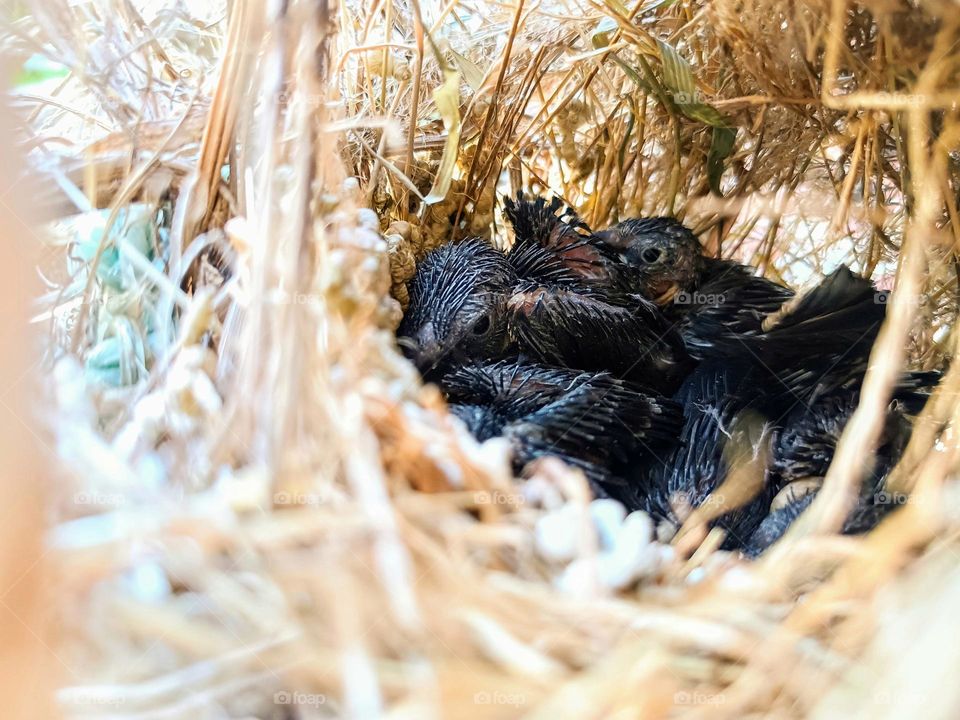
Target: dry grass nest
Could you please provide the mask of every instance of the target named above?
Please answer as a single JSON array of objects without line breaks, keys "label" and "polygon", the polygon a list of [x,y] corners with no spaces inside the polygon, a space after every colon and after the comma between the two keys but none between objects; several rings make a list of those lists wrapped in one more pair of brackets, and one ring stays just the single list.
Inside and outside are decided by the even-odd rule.
[{"label": "dry grass nest", "polygon": [[[956,351],[960,165],[960,18],[953,4],[931,0],[677,0],[369,0],[155,4],[133,0],[37,0],[8,23],[4,44],[23,60],[57,62],[49,78],[15,88],[12,101],[30,128],[23,136],[45,226],[35,259],[45,284],[34,318],[43,332],[51,443],[60,462],[50,500],[63,622],[60,704],[70,716],[138,718],[207,717],[910,717],[955,717],[960,704],[954,611],[960,601],[960,497],[957,486],[960,369],[946,365]],[[625,586],[610,587],[597,571],[601,549],[585,479],[559,462],[544,462],[528,481],[514,479],[503,444],[474,442],[397,351],[393,335],[416,263],[430,248],[473,234],[506,244],[501,197],[520,189],[561,196],[595,227],[637,214],[676,213],[716,252],[755,264],[771,277],[803,288],[843,261],[893,292],[860,403],[817,501],[790,534],[757,563],[704,546],[684,550],[643,537],[643,570]],[[893,477],[905,505],[864,538],[835,536],[876,438],[892,382],[903,368],[947,368]],[[559,515],[570,537],[565,551],[544,555],[536,532]]]}]

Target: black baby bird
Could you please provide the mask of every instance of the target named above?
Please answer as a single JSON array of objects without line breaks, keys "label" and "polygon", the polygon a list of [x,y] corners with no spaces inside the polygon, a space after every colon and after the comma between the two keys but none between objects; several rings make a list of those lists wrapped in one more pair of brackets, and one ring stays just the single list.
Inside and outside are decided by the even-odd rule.
[{"label": "black baby bird", "polygon": [[764,416],[750,407],[751,391],[749,377],[741,368],[710,363],[699,366],[683,385],[674,398],[681,404],[684,419],[683,426],[674,445],[654,462],[638,465],[631,486],[637,495],[631,504],[645,509],[654,519],[679,527],[690,515],[706,503],[711,525],[725,530],[724,549],[737,549],[751,536],[767,514],[774,490],[767,466],[773,427]]},{"label": "black baby bird", "polygon": [[608,247],[598,241],[576,214],[555,199],[548,204],[543,198],[526,199],[519,193],[516,200],[506,199],[504,208],[516,234],[507,258],[518,274],[518,283],[508,303],[513,328],[521,350],[538,360],[587,370],[603,370],[668,392],[676,388],[693,365],[678,333],[654,304],[630,291],[626,267]]},{"label": "black baby bird", "polygon": [[596,237],[611,250],[616,251],[627,268],[628,282],[634,291],[656,303],[669,319],[676,322],[691,354],[699,358],[737,346],[740,339],[760,332],[763,318],[776,311],[794,295],[792,290],[755,274],[754,269],[731,260],[716,259],[706,256],[696,236],[676,219],[666,216],[625,220],[604,231],[596,233]]},{"label": "black baby bird", "polygon": [[447,244],[431,252],[419,264],[409,287],[410,303],[397,332],[401,345],[425,377],[461,359],[479,360],[503,358],[511,345],[506,305],[510,290],[516,283],[516,275],[503,253],[475,237],[456,244]]},{"label": "black baby bird", "polygon": [[[852,372],[848,378],[835,377],[827,381],[830,387],[809,405],[802,405],[788,415],[773,445],[773,471],[776,483],[782,488],[776,500],[782,499],[744,545],[744,554],[756,557],[779,539],[813,500],[832,461],[842,432],[858,405],[863,376]],[[858,534],[870,530],[888,513],[900,505],[904,498],[887,488],[886,480],[909,441],[913,417],[919,413],[941,375],[935,372],[912,372],[904,375],[895,388],[887,410],[876,453],[871,459],[855,504],[840,529],[843,534]]]},{"label": "black baby bird", "polygon": [[600,496],[623,497],[626,491],[623,478],[628,467],[640,463],[677,436],[682,420],[677,403],[651,392],[640,391],[605,373],[593,373],[527,363],[501,362],[465,365],[443,376],[439,384],[450,404],[451,412],[462,420],[478,441],[500,436],[507,438],[512,447],[515,472],[521,473],[530,462],[545,456],[555,456],[583,470]]},{"label": "black baby bird", "polygon": [[673,392],[691,368],[691,360],[678,333],[652,302],[624,291],[623,266],[616,263],[609,250],[589,235],[580,221],[556,203],[520,200],[509,204],[508,215],[519,230],[515,244],[506,254],[474,238],[430,252],[419,265],[410,287],[410,305],[398,332],[401,344],[425,375],[438,366],[466,360],[523,359],[583,370],[602,371],[667,392]]},{"label": "black baby bird", "polygon": [[[655,518],[680,523],[686,514],[708,501],[716,511],[712,524],[726,530],[725,549],[743,547],[766,517],[774,494],[787,482],[826,471],[837,438],[856,404],[870,349],[883,318],[883,305],[875,303],[873,285],[842,267],[809,292],[782,307],[777,316],[757,323],[755,330],[702,360],[675,397],[684,407],[685,422],[678,444],[662,464],[644,468],[638,480],[640,500]],[[733,431],[747,419],[754,436],[739,436]],[[730,459],[746,450],[749,458],[737,460],[737,473]],[[790,513],[776,513],[782,522]],[[723,484],[733,478],[733,486]]]}]

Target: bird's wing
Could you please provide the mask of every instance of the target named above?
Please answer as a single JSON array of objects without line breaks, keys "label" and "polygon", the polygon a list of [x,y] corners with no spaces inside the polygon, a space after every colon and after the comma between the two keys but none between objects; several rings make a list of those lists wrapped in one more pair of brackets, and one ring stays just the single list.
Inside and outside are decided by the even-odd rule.
[{"label": "bird's wing", "polygon": [[790,289],[762,277],[755,277],[749,267],[727,260],[707,260],[707,267],[696,290],[677,294],[674,298],[673,313],[680,318],[680,332],[692,354],[698,357],[735,354],[743,351],[743,346],[760,333],[763,319],[777,310],[794,295]]},{"label": "bird's wing", "polygon": [[800,347],[809,352],[812,347],[824,354],[835,352],[859,356],[868,354],[885,316],[885,303],[870,281],[854,274],[845,266],[841,266],[813,289],[786,304],[777,312],[764,320],[764,351],[767,357],[775,357],[777,353],[788,356]]},{"label": "bird's wing", "polygon": [[631,307],[614,305],[599,297],[586,296],[568,291],[540,287],[516,292],[507,303],[511,328],[520,348],[543,361],[588,370],[606,370],[618,376],[639,380],[659,389],[667,386],[676,387],[689,368],[689,360],[677,333],[651,304],[639,301]]},{"label": "bird's wing", "polygon": [[725,369],[720,363],[699,367],[676,396],[683,403],[684,423],[678,444],[662,464],[650,463],[640,478],[642,500],[646,509],[654,516],[677,522],[684,520],[686,512],[698,508],[709,498],[722,513],[710,523],[727,531],[726,549],[738,547],[748,538],[767,512],[773,489],[767,479],[765,467],[760,467],[760,485],[756,487],[735,487],[723,484],[732,478],[731,470],[742,466],[740,432],[749,424],[758,425],[756,437],[747,438],[758,443],[756,447],[745,448],[752,454],[761,452],[759,443],[765,443],[767,435],[762,419],[744,416],[744,402],[736,394],[737,382],[730,383]]}]

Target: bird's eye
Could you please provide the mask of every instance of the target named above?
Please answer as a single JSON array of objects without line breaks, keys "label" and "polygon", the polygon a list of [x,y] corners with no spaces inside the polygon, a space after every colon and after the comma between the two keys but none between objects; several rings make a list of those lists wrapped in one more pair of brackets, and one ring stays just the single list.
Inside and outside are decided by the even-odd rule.
[{"label": "bird's eye", "polygon": [[489,316],[481,316],[474,324],[472,328],[472,333],[475,335],[484,335],[490,328],[491,323]]},{"label": "bird's eye", "polygon": [[657,262],[662,258],[663,252],[660,248],[646,248],[640,253],[640,257],[643,262],[650,264]]}]

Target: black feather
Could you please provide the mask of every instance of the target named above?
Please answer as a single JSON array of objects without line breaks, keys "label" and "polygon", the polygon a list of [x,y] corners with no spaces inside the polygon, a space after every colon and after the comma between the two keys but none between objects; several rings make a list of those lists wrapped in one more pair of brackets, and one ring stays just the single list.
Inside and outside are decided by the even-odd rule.
[{"label": "black feather", "polygon": [[[674,397],[683,405],[684,423],[678,442],[661,463],[653,463],[640,469],[636,486],[640,493],[639,502],[654,518],[680,524],[684,518],[677,515],[678,507],[698,508],[725,481],[728,472],[726,450],[734,428],[746,404],[738,393],[739,379],[732,376],[720,365],[700,366]],[[773,484],[765,483],[755,498],[714,520],[713,525],[723,528],[728,534],[723,547],[727,549],[739,547],[754,531],[766,515],[774,489]]]},{"label": "black feather", "polygon": [[515,293],[507,303],[512,337],[520,349],[543,362],[586,370],[606,370],[619,377],[635,380],[665,392],[670,392],[678,386],[691,367],[691,362],[678,335],[654,305],[640,298],[633,299],[631,307],[615,305],[596,295],[587,295],[564,289],[536,288]]},{"label": "black feather", "polygon": [[693,356],[699,358],[736,354],[744,351],[743,344],[760,335],[764,318],[777,310],[793,296],[793,291],[754,274],[750,268],[731,261],[704,259],[703,268],[696,287],[691,290],[682,290],[675,295],[672,304],[664,309],[667,316],[677,320],[683,338]]},{"label": "black feather", "polygon": [[825,357],[836,356],[837,361],[847,364],[865,362],[885,316],[885,304],[878,302],[876,290],[870,281],[856,275],[845,266],[841,266],[814,288],[790,304],[763,334],[763,357],[771,364],[782,364],[800,354],[811,354],[814,349],[818,355]]},{"label": "black feather", "polygon": [[526,363],[502,362],[462,367],[442,377],[441,384],[455,414],[463,420],[474,435],[481,440],[500,435],[508,439],[513,447],[515,468],[517,472],[539,457],[556,456],[578,467],[606,493],[623,494],[623,470],[675,438],[682,421],[681,410],[675,402],[648,391],[640,391],[605,373],[590,373]]},{"label": "black feather", "polygon": [[543,198],[526,199],[522,192],[518,192],[516,200],[504,197],[505,213],[515,232],[515,242],[508,254],[520,277],[535,280],[528,264],[531,251],[548,255],[574,277],[583,281],[603,283],[608,290],[625,287],[617,256],[595,238],[590,229],[571,208],[567,207],[557,197],[548,202]]}]

